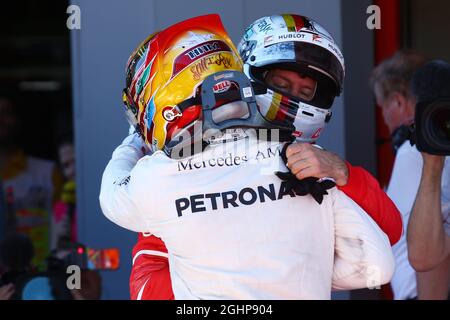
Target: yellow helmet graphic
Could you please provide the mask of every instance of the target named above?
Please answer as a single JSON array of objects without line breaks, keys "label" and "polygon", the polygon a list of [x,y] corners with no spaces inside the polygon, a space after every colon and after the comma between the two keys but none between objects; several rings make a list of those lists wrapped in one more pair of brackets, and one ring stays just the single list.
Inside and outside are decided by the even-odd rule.
[{"label": "yellow helmet graphic", "polygon": [[[201,84],[208,76],[221,71],[242,71],[242,63],[235,47],[226,32],[218,15],[206,15],[181,22],[149,37],[139,46],[131,56],[127,64],[127,83],[124,92],[124,99],[129,117],[152,150],[163,150],[166,145],[186,130],[190,130],[196,121],[201,120],[202,107],[198,103],[182,110],[177,106],[182,102],[197,95]],[[217,90],[226,90],[226,81]]]}]

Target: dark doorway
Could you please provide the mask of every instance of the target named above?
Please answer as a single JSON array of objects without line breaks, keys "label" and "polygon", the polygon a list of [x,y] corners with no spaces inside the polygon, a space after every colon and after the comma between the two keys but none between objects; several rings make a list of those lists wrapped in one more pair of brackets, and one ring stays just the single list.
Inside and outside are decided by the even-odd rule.
[{"label": "dark doorway", "polygon": [[415,0],[404,0],[402,4],[404,8],[403,13],[403,42],[401,46],[414,49],[432,59],[442,59],[450,62],[450,31],[448,15],[450,11],[450,2],[445,0],[435,0],[431,1]]},{"label": "dark doorway", "polygon": [[66,26],[68,1],[61,0],[55,1],[43,1],[24,0],[16,2],[5,2],[0,7],[0,94],[8,94],[13,96],[23,118],[23,127],[20,139],[25,150],[28,154],[43,158],[54,159],[56,154],[57,137],[65,131],[72,130],[71,82],[70,57],[70,42],[69,31]]}]

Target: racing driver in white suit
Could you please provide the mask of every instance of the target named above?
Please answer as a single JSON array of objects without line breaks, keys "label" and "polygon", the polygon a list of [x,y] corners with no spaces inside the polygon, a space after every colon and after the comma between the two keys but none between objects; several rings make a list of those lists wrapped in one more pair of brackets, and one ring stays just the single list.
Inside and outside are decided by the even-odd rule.
[{"label": "racing driver in white suit", "polygon": [[[282,149],[296,131],[292,121],[273,121],[267,110],[256,106],[255,91],[259,90],[242,72],[242,62],[216,14],[186,20],[151,36],[142,56],[146,58],[136,62],[134,76],[127,80],[130,89],[125,94],[130,122],[135,124],[138,132],[126,138],[115,151],[103,174],[100,201],[104,215],[118,225],[136,232],[149,232],[163,240],[168,250],[172,288],[176,299],[330,299],[332,289],[343,290],[377,286],[389,282],[395,268],[388,238],[361,208],[337,188],[326,187],[320,199],[311,195],[300,195],[289,181],[280,179],[274,172],[289,173],[282,158]],[[326,181],[315,181],[315,188],[321,188]]]}]

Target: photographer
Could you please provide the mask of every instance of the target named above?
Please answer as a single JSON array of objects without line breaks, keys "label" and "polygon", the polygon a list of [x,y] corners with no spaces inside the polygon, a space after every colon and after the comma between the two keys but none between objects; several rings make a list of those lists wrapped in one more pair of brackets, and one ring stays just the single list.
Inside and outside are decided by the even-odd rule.
[{"label": "photographer", "polygon": [[[419,149],[423,158],[423,167],[421,181],[408,226],[407,240],[410,264],[418,271],[423,272],[432,270],[437,281],[443,282],[442,298],[447,297],[450,272],[450,218],[450,158],[441,155],[448,154],[445,150],[450,147],[448,136],[448,124],[443,130],[442,140],[443,150],[433,149],[434,142],[421,144],[421,141],[432,140],[425,137],[431,136],[427,130],[417,131]],[[430,127],[439,126],[439,122],[450,122],[449,105],[445,101],[442,105],[437,104],[450,98],[450,65],[442,61],[434,61],[427,64],[415,73],[412,83],[412,89],[418,100],[418,113],[421,108],[425,110],[433,108],[440,114],[438,121],[429,113],[424,113],[425,116],[416,117],[416,124],[428,122]]]},{"label": "photographer", "polygon": [[[48,275],[52,280],[52,289],[56,300],[99,300],[101,297],[101,288],[102,284],[101,277],[98,271],[90,269],[88,260],[87,249],[83,244],[72,242],[61,242],[61,245],[58,249],[54,250],[48,260],[49,262]],[[77,265],[80,269],[80,288],[70,289],[67,286],[68,275],[67,272],[67,267]]]},{"label": "photographer", "polygon": [[[408,224],[421,179],[423,162],[420,152],[408,141],[411,136],[410,125],[414,122],[417,99],[411,89],[411,83],[414,73],[426,63],[425,58],[413,52],[399,52],[379,65],[372,74],[371,84],[378,104],[382,109],[384,119],[391,133],[393,146],[396,151],[396,156],[393,170],[387,192],[402,213],[405,229]],[[396,269],[391,283],[395,299],[447,299],[448,282],[442,280],[445,276],[443,268],[436,267],[425,272],[416,272],[408,260],[411,236],[406,234],[406,229],[401,239],[393,248],[396,264]],[[427,159],[424,174],[429,178],[428,169],[432,164]],[[430,240],[419,236],[422,244]],[[420,221],[422,228],[429,224]],[[450,188],[442,189],[448,194]],[[432,201],[431,197],[426,201]],[[440,223],[442,229],[442,217]],[[420,271],[425,271],[421,267]]]}]

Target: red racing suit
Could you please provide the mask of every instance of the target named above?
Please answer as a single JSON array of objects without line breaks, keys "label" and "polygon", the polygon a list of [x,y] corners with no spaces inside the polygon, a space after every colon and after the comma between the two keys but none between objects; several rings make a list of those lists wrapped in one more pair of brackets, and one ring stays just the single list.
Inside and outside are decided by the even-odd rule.
[{"label": "red racing suit", "polygon": [[[130,295],[132,300],[174,300],[170,275],[167,250],[162,240],[150,234],[145,234],[139,233],[138,240],[132,252],[133,262],[132,271],[130,277]],[[377,181],[371,174],[361,167],[355,167],[347,162],[348,171],[349,171],[348,183],[344,186],[338,188],[354,201],[365,211],[369,214],[372,218],[386,234],[389,238],[391,245],[393,245],[400,239],[402,232],[402,221],[400,213],[394,204],[391,200],[380,187]]]}]

